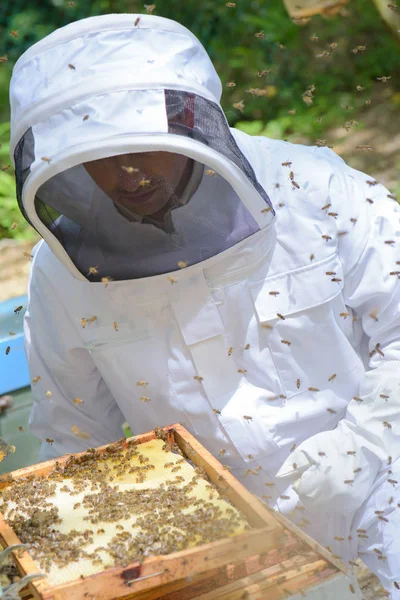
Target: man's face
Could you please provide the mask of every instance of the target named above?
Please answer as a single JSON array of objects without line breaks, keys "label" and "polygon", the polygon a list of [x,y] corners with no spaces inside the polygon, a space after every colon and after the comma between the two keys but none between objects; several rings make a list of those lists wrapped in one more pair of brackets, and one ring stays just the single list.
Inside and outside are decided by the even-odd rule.
[{"label": "man's face", "polygon": [[116,204],[141,216],[153,215],[164,208],[171,196],[175,194],[179,197],[184,190],[192,172],[193,162],[190,158],[179,154],[159,151],[140,153],[133,153],[109,157],[84,163],[84,167],[95,182]]}]

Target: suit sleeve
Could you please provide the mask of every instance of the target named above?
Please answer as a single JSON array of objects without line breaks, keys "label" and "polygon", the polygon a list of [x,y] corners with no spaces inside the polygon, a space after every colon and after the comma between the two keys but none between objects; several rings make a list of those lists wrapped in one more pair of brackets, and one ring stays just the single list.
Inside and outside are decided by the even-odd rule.
[{"label": "suit sleeve", "polygon": [[364,362],[366,369],[357,395],[349,401],[345,415],[334,430],[321,432],[302,442],[281,466],[277,477],[294,479],[293,487],[306,507],[331,512],[352,513],[359,508],[368,496],[378,473],[390,468],[390,464],[400,457],[400,263],[400,247],[399,207],[387,189],[367,175],[335,160],[331,160],[332,172],[329,191],[330,211],[337,215],[338,249],[344,273],[344,297],[346,305],[353,314],[354,326],[361,329],[367,348]]},{"label": "suit sleeve", "polygon": [[33,404],[29,424],[31,432],[43,440],[39,455],[39,461],[49,460],[64,454],[84,451],[89,447],[94,447],[114,441],[123,436],[122,425],[125,419],[114,399],[87,351],[84,347],[74,324],[69,316],[67,307],[57,292],[57,282],[51,280],[44,267],[37,263],[35,255],[28,286],[28,305],[24,320],[25,349],[32,386]]},{"label": "suit sleeve", "polygon": [[[353,310],[355,318],[359,319],[368,345],[367,369],[357,397],[350,401],[345,418],[348,428],[368,441],[383,465],[400,457],[400,226],[400,213],[398,203],[385,187],[363,173],[347,166],[343,169],[344,213],[347,223],[342,225],[351,233],[344,235],[340,250],[345,272],[345,304]],[[358,226],[359,232],[355,236],[357,244],[352,243],[351,234]]]}]

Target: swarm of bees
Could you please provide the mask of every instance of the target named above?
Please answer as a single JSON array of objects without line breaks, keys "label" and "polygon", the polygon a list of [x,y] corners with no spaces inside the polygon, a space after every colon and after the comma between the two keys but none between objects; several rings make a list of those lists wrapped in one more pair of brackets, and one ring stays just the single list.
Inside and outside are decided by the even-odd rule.
[{"label": "swarm of bees", "polygon": [[[55,468],[47,477],[31,475],[25,478],[10,481],[0,495],[0,510],[21,541],[29,545],[31,555],[48,575],[54,567],[61,569],[86,558],[101,570],[116,564],[125,566],[135,559],[142,559],[151,555],[167,554],[200,544],[208,543],[250,528],[249,524],[209,480],[204,470],[189,463],[176,444],[172,443],[162,463],[165,476],[161,483],[159,473],[151,482],[151,474],[156,468],[150,459],[163,454],[161,447],[167,439],[163,431],[158,429],[159,439],[139,445],[133,440],[122,439],[101,451],[91,448],[81,455],[71,455],[63,467],[56,461]],[[68,503],[70,513],[82,514],[82,528],[67,531],[60,508],[66,502],[56,503],[63,493],[78,499]],[[128,487],[118,485],[128,481],[133,483]],[[94,551],[93,544],[99,544]]]}]

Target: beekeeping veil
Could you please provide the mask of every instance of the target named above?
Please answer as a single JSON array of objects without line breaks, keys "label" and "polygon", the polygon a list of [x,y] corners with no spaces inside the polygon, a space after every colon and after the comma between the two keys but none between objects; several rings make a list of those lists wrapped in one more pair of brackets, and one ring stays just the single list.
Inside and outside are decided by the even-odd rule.
[{"label": "beekeeping veil", "polygon": [[[18,204],[24,216],[46,241],[54,253],[78,279],[96,282],[105,276],[115,280],[136,279],[178,271],[182,264],[193,265],[219,255],[270,224],[274,214],[268,196],[257,180],[254,171],[235,141],[219,102],[222,90],[221,82],[204,48],[189,30],[172,20],[150,15],[118,14],[83,19],[57,30],[27,50],[15,64],[10,87],[11,119],[11,154],[15,164]],[[148,183],[164,194],[166,205],[161,219],[118,206],[108,191],[96,183],[84,165],[91,161],[129,154],[129,165],[134,165],[134,153],[173,152],[190,159],[191,171],[182,191],[164,175],[149,177],[145,170],[126,166],[124,178],[131,172],[134,187]]]}]

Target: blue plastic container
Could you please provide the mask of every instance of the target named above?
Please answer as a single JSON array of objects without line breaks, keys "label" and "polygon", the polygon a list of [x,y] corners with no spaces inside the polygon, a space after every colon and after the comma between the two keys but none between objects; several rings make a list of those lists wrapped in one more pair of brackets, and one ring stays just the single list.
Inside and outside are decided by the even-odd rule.
[{"label": "blue plastic container", "polygon": [[[4,302],[0,303],[0,395],[6,394],[27,386],[30,384],[30,379],[24,347],[23,318],[26,311],[27,303],[28,299],[26,295],[13,298]],[[24,306],[19,313],[15,315],[14,310],[21,305]],[[6,352],[8,347],[11,347],[7,355]],[[16,335],[10,335],[11,332]]]}]

